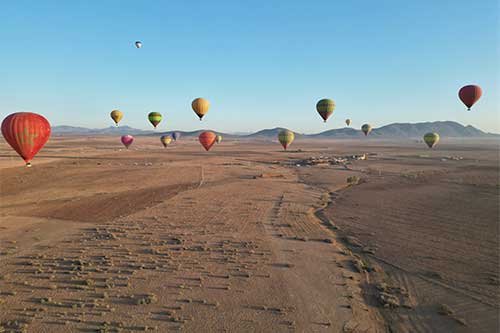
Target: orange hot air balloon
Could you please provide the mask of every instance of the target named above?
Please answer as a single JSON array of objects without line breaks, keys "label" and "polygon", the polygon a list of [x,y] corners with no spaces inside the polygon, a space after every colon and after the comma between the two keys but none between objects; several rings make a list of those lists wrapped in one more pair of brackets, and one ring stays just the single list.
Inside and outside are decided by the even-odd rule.
[{"label": "orange hot air balloon", "polygon": [[205,149],[207,151],[209,151],[216,141],[216,134],[210,131],[204,131],[206,132],[202,132],[199,136],[199,141]]},{"label": "orange hot air balloon", "polygon": [[51,133],[51,127],[46,118],[38,114],[27,112],[20,112],[18,113],[14,113],[8,116],[3,120],[1,128],[2,135],[12,148],[25,160],[27,168],[31,166],[31,161],[48,140]]},{"label": "orange hot air balloon", "polygon": [[209,101],[203,98],[197,98],[192,101],[192,108],[195,113],[196,113],[200,120],[201,121],[204,115],[206,115],[209,109],[210,105]]},{"label": "orange hot air balloon", "polygon": [[460,99],[467,107],[470,112],[471,107],[479,100],[482,94],[482,90],[479,86],[475,85],[469,85],[465,86],[460,89],[458,94]]}]

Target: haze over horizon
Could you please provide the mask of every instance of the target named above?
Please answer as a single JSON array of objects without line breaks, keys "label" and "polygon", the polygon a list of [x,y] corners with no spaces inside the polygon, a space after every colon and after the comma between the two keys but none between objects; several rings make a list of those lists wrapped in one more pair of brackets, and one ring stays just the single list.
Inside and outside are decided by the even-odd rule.
[{"label": "haze over horizon", "polygon": [[[476,127],[486,132],[500,133],[498,74],[498,29],[490,29],[498,24],[498,2],[492,1],[471,4],[467,2],[439,3],[426,0],[415,3],[400,3],[396,1],[345,3],[318,1],[313,5],[296,1],[244,4],[227,1],[178,3],[118,1],[97,2],[25,1],[8,2],[3,5],[0,36],[5,49],[0,58],[5,65],[0,71],[0,117],[19,111],[31,111],[45,115],[52,124],[100,128],[113,125],[108,113],[117,107],[126,114],[121,124],[141,129],[152,129],[147,119],[147,112],[157,111],[165,115],[159,130],[211,128],[226,132],[252,132],[265,128],[284,127],[305,133],[315,133],[344,126],[345,118],[351,118],[356,129],[366,122],[376,127],[391,123],[451,120]],[[479,84],[485,92],[469,113],[457,97],[458,89],[465,84]],[[325,125],[315,111],[315,102],[325,97],[334,99],[338,107]],[[210,111],[200,124],[189,105],[194,97],[206,97],[211,103]],[[137,40],[143,41],[143,48],[137,50],[133,44]]]}]

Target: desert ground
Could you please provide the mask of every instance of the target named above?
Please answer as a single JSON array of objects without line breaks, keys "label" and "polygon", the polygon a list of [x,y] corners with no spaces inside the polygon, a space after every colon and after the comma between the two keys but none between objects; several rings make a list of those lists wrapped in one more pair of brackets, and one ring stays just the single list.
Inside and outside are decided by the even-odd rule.
[{"label": "desert ground", "polygon": [[265,141],[226,140],[206,153],[194,137],[185,137],[164,150],[156,137],[138,137],[129,150],[123,148],[116,137],[53,137],[33,162],[33,168],[25,168],[21,159],[2,141],[0,147],[0,332],[282,332],[495,332],[499,330],[499,141],[442,140],[432,151],[416,140],[387,141],[365,140],[338,140],[318,141],[297,139],[285,153],[277,142]]}]

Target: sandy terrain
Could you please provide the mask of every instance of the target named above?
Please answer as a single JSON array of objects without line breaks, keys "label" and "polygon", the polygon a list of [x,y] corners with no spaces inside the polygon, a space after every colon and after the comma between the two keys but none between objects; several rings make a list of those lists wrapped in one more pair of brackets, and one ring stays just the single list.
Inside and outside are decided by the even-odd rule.
[{"label": "sandy terrain", "polygon": [[[0,151],[0,330],[19,332],[137,332],[141,331],[236,332],[492,332],[498,330],[499,284],[498,261],[498,143],[444,143],[432,152],[415,143],[340,141],[296,141],[289,152],[281,152],[277,143],[226,141],[206,153],[193,138],[185,138],[166,149],[160,148],[158,138],[137,138],[131,149],[125,150],[112,138],[53,138],[35,160],[33,168],[27,169],[2,141]],[[326,157],[370,153],[367,160],[356,160],[346,165],[320,162],[310,166],[302,160],[322,155]],[[348,186],[347,177],[358,176],[360,184]],[[462,160],[441,159],[448,156],[463,156]]]}]

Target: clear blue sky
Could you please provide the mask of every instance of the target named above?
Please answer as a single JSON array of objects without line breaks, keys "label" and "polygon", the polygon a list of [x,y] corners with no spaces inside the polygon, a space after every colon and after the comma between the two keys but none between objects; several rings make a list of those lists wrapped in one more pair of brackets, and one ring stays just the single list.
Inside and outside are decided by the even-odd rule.
[{"label": "clear blue sky", "polygon": [[[165,121],[160,126],[162,130],[210,128],[221,131],[249,131],[277,126],[287,127],[300,132],[315,132],[344,126],[344,118],[352,118],[355,128],[367,121],[376,127],[387,123],[450,120],[473,125],[487,131],[500,132],[499,105],[499,6],[497,0],[465,1],[426,0],[418,1],[385,0],[319,1],[216,1],[32,0],[2,1],[0,12],[0,117],[19,111],[32,111],[45,115],[53,125],[104,127],[113,124],[108,113],[116,107],[125,113],[123,124],[138,128],[150,128],[146,115],[151,111],[162,112]],[[471,112],[467,112],[456,96],[461,85],[476,83],[483,87],[484,95]],[[333,98],[338,104],[333,117],[325,125],[315,111],[315,101],[325,97]],[[211,110],[201,125],[189,106],[194,97],[205,97],[211,101]],[[143,49],[136,49],[133,44],[137,40],[143,41]]]}]

